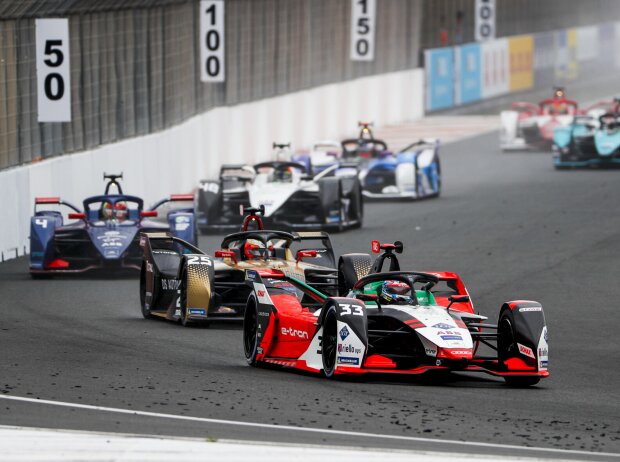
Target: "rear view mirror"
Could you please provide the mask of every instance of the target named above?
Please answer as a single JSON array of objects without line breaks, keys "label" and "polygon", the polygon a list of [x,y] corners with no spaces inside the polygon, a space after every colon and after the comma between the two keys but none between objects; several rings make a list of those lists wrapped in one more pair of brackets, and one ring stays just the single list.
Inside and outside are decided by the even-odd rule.
[{"label": "rear view mirror", "polygon": [[449,302],[450,302],[447,308],[449,309],[453,303],[466,303],[470,302],[470,298],[469,295],[453,295],[448,297]]},{"label": "rear view mirror", "polygon": [[297,253],[296,262],[298,262],[305,258],[316,258],[317,256],[317,251],[315,250],[299,250]]},{"label": "rear view mirror", "polygon": [[236,265],[237,261],[236,256],[234,251],[226,250],[219,250],[215,252],[215,257],[218,258],[231,258]]},{"label": "rear view mirror", "polygon": [[158,216],[158,212],[154,210],[152,211],[142,211],[140,212],[140,216],[141,218],[150,217],[156,217]]},{"label": "rear view mirror", "polygon": [[78,219],[85,220],[86,218],[86,217],[85,213],[69,213],[68,216],[69,219]]}]

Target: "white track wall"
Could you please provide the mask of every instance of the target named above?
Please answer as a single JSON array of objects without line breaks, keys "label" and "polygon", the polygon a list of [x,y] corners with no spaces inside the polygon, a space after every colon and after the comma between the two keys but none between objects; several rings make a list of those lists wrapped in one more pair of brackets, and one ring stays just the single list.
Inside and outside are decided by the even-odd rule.
[{"label": "white track wall", "polygon": [[246,104],[218,108],[194,117],[175,127],[158,133],[101,146],[95,149],[6,170],[0,172],[0,209],[4,218],[0,230],[0,258],[4,260],[28,253],[29,226],[35,196],[58,196],[79,206],[85,197],[102,193],[104,185],[102,173],[124,173],[123,189],[126,193],[143,197],[147,205],[173,193],[185,193],[193,190],[202,178],[216,178],[221,163],[252,163],[271,159],[271,142],[292,142],[294,149],[305,148],[318,140],[339,139],[356,134],[357,122],[361,120],[374,121],[378,126],[414,120],[423,115],[423,69],[414,70],[378,75],[320,87]]}]

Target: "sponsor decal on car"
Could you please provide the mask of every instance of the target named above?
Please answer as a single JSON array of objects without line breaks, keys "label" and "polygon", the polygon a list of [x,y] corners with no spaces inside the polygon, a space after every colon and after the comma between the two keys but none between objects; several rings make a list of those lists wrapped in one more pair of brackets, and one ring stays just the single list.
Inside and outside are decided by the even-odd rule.
[{"label": "sponsor decal on car", "polygon": [[349,335],[350,334],[348,329],[347,326],[345,326],[340,330],[339,334],[342,341],[343,340],[344,341]]},{"label": "sponsor decal on car", "polygon": [[425,353],[429,356],[435,357],[437,355],[437,351],[436,349],[428,348],[429,347],[425,348]]},{"label": "sponsor decal on car", "polygon": [[181,282],[180,280],[176,279],[161,279],[161,283],[163,291],[164,290],[178,290],[180,286]]},{"label": "sponsor decal on car", "polygon": [[288,328],[282,327],[281,330],[282,335],[288,336],[297,337],[304,339],[308,339],[309,337],[308,333],[304,331],[291,328],[291,327]]},{"label": "sponsor decal on car", "polygon": [[190,315],[206,315],[206,311],[205,309],[195,308],[189,308],[188,311]]},{"label": "sponsor decal on car", "polygon": [[356,348],[352,345],[348,344],[338,344],[338,352],[341,353],[348,353],[361,354],[362,352],[361,348]]},{"label": "sponsor decal on car", "polygon": [[455,326],[444,323],[439,323],[432,326],[433,327],[439,329],[445,330],[448,329],[453,329],[457,327]]},{"label": "sponsor decal on car", "polygon": [[353,357],[338,356],[337,358],[337,362],[338,364],[342,364],[359,365],[359,358]]},{"label": "sponsor decal on car", "polygon": [[272,305],[273,304],[268,292],[264,284],[258,283],[253,283],[259,303]]},{"label": "sponsor decal on car", "polygon": [[542,311],[542,309],[539,305],[539,307],[523,307],[519,309],[519,312],[538,312]]},{"label": "sponsor decal on car", "polygon": [[442,335],[440,336],[443,340],[447,341],[454,340],[458,341],[462,341],[463,340],[462,336],[458,335]]},{"label": "sponsor decal on car", "polygon": [[265,311],[259,311],[258,314],[259,316],[264,317],[269,317],[270,315],[270,313]]},{"label": "sponsor decal on car", "polygon": [[532,349],[519,343],[517,343],[518,349],[520,353],[526,356],[532,358],[536,358]]}]

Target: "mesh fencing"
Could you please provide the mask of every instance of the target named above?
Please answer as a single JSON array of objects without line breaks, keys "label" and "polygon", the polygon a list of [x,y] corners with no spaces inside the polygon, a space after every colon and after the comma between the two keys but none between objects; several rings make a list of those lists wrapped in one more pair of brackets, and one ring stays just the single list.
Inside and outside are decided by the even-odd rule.
[{"label": "mesh fencing", "polygon": [[[191,116],[218,106],[242,103],[349,79],[418,67],[423,47],[436,46],[440,27],[455,28],[452,38],[470,42],[473,37],[473,14],[465,14],[457,29],[454,19],[459,11],[473,11],[473,0],[377,0],[375,60],[371,62],[354,62],[349,59],[351,0],[226,0],[226,83],[201,83],[200,78],[199,21],[198,0],[0,0],[0,169],[154,132],[176,125]],[[72,121],[64,123],[38,123],[37,118],[37,83],[35,59],[35,17],[69,17]],[[609,20],[609,11],[617,11],[620,3],[613,0],[545,0],[498,0],[498,35],[557,28],[582,22],[591,23]]]}]

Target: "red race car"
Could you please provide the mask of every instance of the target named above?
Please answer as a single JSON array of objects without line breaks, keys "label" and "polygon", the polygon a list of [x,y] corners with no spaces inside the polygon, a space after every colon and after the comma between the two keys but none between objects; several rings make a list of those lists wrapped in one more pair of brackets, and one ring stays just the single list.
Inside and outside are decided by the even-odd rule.
[{"label": "red race car", "polygon": [[[547,332],[543,310],[539,303],[531,301],[508,301],[501,306],[498,325],[487,323],[487,317],[476,315],[465,287],[456,273],[401,271],[395,254],[402,252],[402,243],[380,245],[376,240],[372,248],[383,251],[372,266],[369,255],[359,254],[343,255],[340,260],[341,288],[346,297],[329,297],[303,281],[273,270],[246,271],[246,281],[252,289],[247,304],[244,318],[243,337],[245,356],[251,367],[267,363],[324,374],[328,378],[343,375],[357,375],[367,373],[419,374],[434,370],[483,372],[502,377],[513,386],[529,386],[548,376],[548,355]],[[478,350],[482,343],[497,351],[493,356],[483,356]],[[390,264],[389,271],[382,271],[387,260]]]},{"label": "red race car", "polygon": [[567,99],[563,88],[556,87],[552,98],[541,101],[538,105],[527,102],[514,102],[511,109],[500,113],[501,127],[500,141],[502,150],[519,150],[531,148],[547,150],[552,150],[554,128],[558,126],[567,126],[571,124],[575,115],[581,114],[575,101]]}]

